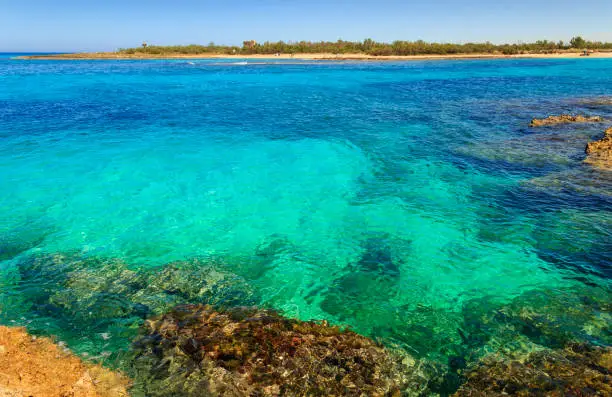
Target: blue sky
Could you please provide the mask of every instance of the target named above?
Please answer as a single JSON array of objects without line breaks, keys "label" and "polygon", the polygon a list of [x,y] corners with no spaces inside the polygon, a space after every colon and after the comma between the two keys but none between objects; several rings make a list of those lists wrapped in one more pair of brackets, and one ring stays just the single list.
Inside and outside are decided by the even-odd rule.
[{"label": "blue sky", "polygon": [[412,40],[459,42],[473,41],[512,42],[542,39],[568,41],[573,35],[581,35],[587,39],[612,41],[612,0],[461,0],[355,0],[351,1],[341,0],[221,0],[217,1],[174,0],[0,0],[0,51],[76,51],[113,50],[120,47],[138,46],[143,40],[153,44],[183,44],[198,43],[239,44],[248,39],[260,41],[273,40],[360,40],[369,37],[379,41]]}]

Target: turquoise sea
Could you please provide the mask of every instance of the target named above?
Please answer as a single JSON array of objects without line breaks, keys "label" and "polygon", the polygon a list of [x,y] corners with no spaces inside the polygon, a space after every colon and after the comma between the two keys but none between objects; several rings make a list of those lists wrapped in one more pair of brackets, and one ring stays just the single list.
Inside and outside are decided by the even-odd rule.
[{"label": "turquoise sea", "polygon": [[592,104],[591,99],[612,95],[612,59],[415,61],[411,62],[341,62],[200,60],[144,61],[26,61],[0,56],[0,324],[26,325],[31,332],[56,336],[79,354],[104,360],[109,366],[126,366],[125,352],[143,320],[182,302],[258,305],[301,319],[324,319],[406,351],[449,374],[491,352],[556,348],[573,339],[606,346],[611,343],[612,211],[612,176],[582,164],[585,143],[600,136],[611,123],[528,128],[531,118],[570,112],[600,115],[612,121],[612,106]]}]

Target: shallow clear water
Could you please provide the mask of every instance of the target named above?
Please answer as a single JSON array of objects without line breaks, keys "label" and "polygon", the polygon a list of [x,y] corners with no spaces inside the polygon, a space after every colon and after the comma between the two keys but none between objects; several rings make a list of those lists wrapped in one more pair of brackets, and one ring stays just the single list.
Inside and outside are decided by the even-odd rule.
[{"label": "shallow clear water", "polygon": [[[612,248],[612,189],[607,176],[593,175],[581,164],[585,142],[600,135],[607,124],[561,126],[535,130],[527,127],[532,117],[569,112],[599,114],[612,120],[612,106],[593,107],[580,101],[612,93],[612,60],[523,60],[342,63],[276,62],[243,65],[230,61],[18,61],[3,57],[0,66],[0,322],[26,324],[34,331],[57,334],[79,353],[118,355],[150,310],[150,300],[161,295],[126,282],[125,277],[158,271],[172,261],[199,259],[235,276],[250,290],[247,304],[257,303],[303,319],[326,319],[445,365],[449,357],[467,357],[496,349],[495,340],[518,341],[551,347],[568,336],[601,344],[610,343],[609,302]],[[64,252],[86,260],[76,267],[31,266],[32,258]],[[129,304],[144,307],[142,311],[113,311],[102,321],[85,311],[129,295]],[[552,330],[529,323],[531,316],[511,315],[527,308],[544,317]],[[92,264],[111,259],[121,260],[120,272]],[[190,272],[182,282],[202,282]],[[185,294],[180,301],[198,300],[202,296]],[[175,300],[166,291],[162,298],[168,306]],[[567,314],[567,307],[574,307],[579,315]]]}]

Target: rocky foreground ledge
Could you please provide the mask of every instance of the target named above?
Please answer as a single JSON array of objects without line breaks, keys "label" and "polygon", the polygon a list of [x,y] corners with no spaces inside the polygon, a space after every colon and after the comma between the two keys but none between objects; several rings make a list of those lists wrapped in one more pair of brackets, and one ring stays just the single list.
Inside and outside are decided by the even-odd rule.
[{"label": "rocky foreground ledge", "polygon": [[[325,322],[305,322],[285,318],[272,311],[242,307],[220,312],[208,305],[182,305],[167,314],[147,321],[143,334],[134,346],[134,371],[137,393],[149,396],[347,396],[437,396],[449,395],[434,384],[440,381],[426,362],[384,347],[367,338],[350,331],[331,326]],[[544,348],[515,357],[496,354],[487,355],[467,369],[461,377],[465,382],[453,396],[457,397],[482,396],[612,396],[612,349],[569,341],[564,348],[552,349]]]},{"label": "rocky foreground ledge", "polygon": [[535,352],[520,359],[514,359],[496,360],[491,358],[487,359],[468,374],[468,381],[461,386],[455,397],[491,397],[514,396],[612,396],[612,349],[573,343],[563,349]]},{"label": "rocky foreground ledge", "polygon": [[[180,397],[225,396],[383,396],[438,397],[457,392],[457,396],[533,395],[550,396],[608,396],[612,367],[610,350],[598,347],[610,345],[609,321],[611,308],[605,292],[590,287],[579,290],[533,290],[503,304],[485,298],[466,302],[462,310],[462,322],[458,323],[461,342],[446,361],[391,346],[383,346],[371,339],[321,321],[303,321],[287,318],[276,312],[255,307],[261,300],[255,299],[246,280],[231,274],[214,260],[177,262],[146,271],[136,271],[118,259],[88,257],[72,254],[45,254],[20,259],[17,269],[20,281],[37,287],[36,305],[25,316],[52,316],[80,329],[84,335],[104,335],[97,346],[95,336],[88,341],[95,351],[112,348],[120,357],[115,363],[131,377],[131,388],[125,377],[82,362],[45,338],[33,339],[20,329],[21,338],[0,337],[0,396],[88,396]],[[415,334],[412,341],[436,336]],[[591,345],[576,345],[576,341],[589,341]],[[36,348],[42,340],[44,349]]]},{"label": "rocky foreground ledge", "polygon": [[427,380],[418,377],[414,369],[415,360],[408,356],[403,357],[354,332],[333,327],[324,322],[304,322],[282,317],[274,312],[252,308],[236,308],[220,312],[207,305],[184,305],[156,319],[147,321],[145,335],[135,343],[136,356],[134,360],[136,379],[146,379],[144,383],[136,385],[146,396],[197,396],[201,395],[228,396],[399,396],[407,389],[417,390],[426,388]]},{"label": "rocky foreground ledge", "polygon": [[[161,316],[148,320],[134,346],[129,366],[134,379],[132,389],[128,378],[95,365],[86,364],[48,339],[31,337],[21,328],[0,327],[0,396],[73,397],[174,396],[250,396],[377,396],[384,397],[449,395],[432,387],[437,381],[425,363],[398,351],[391,350],[349,330],[343,330],[323,322],[305,322],[285,318],[271,311],[242,307],[219,311],[208,305],[182,305]],[[555,349],[543,348],[514,357],[492,353],[487,355],[460,373],[463,383],[453,397],[496,396],[612,396],[612,348],[569,342],[562,348]]]},{"label": "rocky foreground ledge", "polygon": [[24,396],[47,397],[119,397],[128,396],[129,380],[121,374],[115,373],[98,365],[85,364],[81,360],[47,338],[30,336],[23,328],[13,328],[0,326],[0,397],[20,397]]}]

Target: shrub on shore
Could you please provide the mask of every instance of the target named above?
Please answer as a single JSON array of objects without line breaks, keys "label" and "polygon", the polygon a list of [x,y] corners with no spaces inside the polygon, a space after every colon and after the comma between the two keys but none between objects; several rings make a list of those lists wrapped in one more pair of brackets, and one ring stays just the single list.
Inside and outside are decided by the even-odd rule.
[{"label": "shrub on shore", "polygon": [[559,52],[571,49],[588,49],[612,50],[612,43],[587,41],[579,37],[574,37],[568,45],[562,41],[556,42],[545,40],[539,40],[533,43],[495,44],[489,42],[479,43],[444,43],[426,42],[422,40],[412,41],[395,40],[391,43],[377,42],[371,39],[356,42],[340,40],[334,42],[328,41],[312,42],[308,41],[290,42],[283,41],[258,43],[252,40],[244,41],[242,47],[216,45],[212,42],[207,45],[199,45],[195,44],[179,46],[151,46],[121,49],[117,52],[122,54],[179,55],[191,55],[212,53],[217,54],[240,54],[244,55],[261,54],[325,53],[342,54],[358,53],[377,56],[386,55],[404,56],[411,55],[485,54],[499,53],[509,55],[524,53],[550,53]]}]

